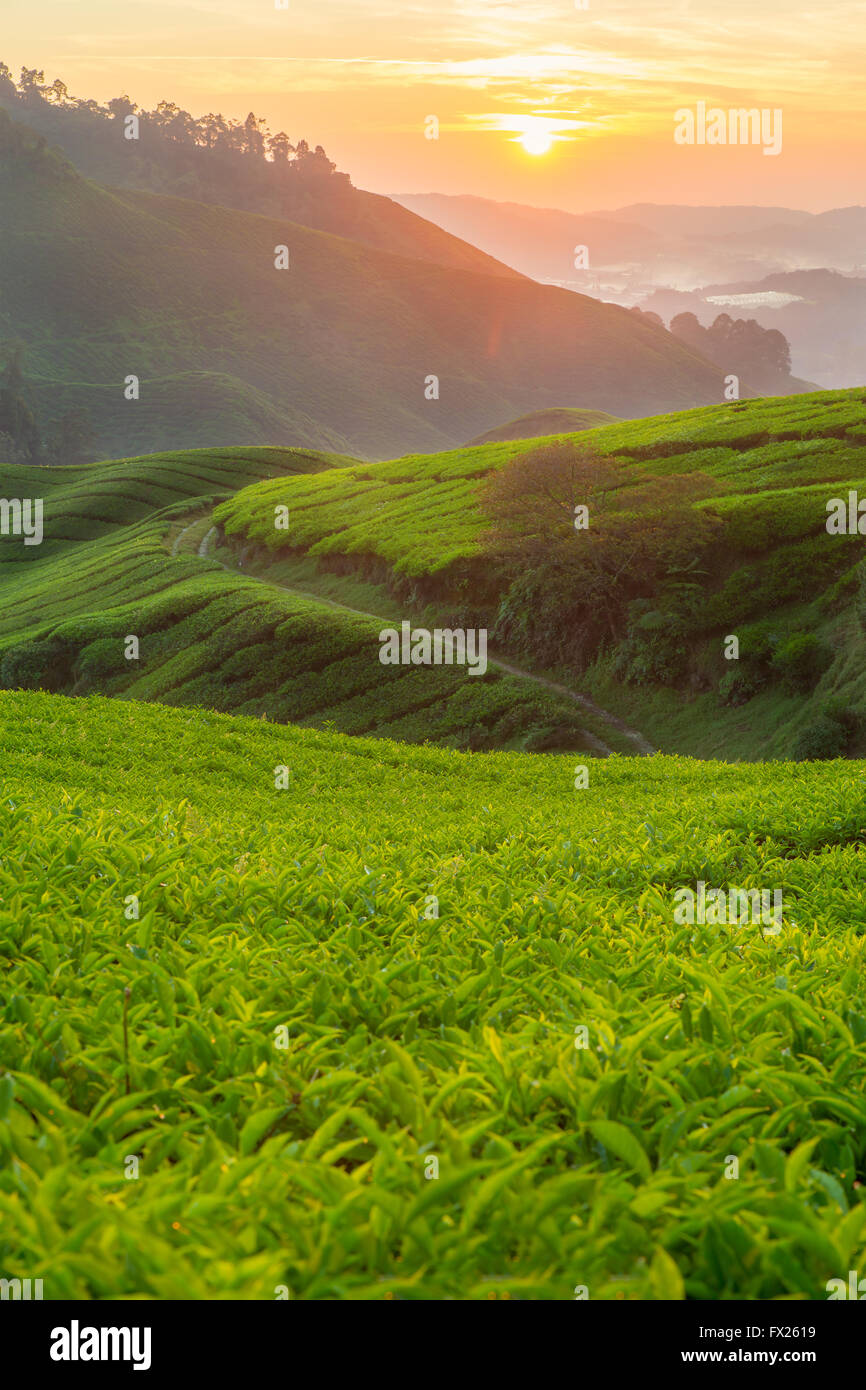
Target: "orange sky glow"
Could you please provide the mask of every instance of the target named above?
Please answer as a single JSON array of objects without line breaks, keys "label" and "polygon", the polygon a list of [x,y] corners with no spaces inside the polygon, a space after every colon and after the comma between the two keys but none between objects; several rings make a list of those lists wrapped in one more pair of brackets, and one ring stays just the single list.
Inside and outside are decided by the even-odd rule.
[{"label": "orange sky glow", "polygon": [[[293,138],[321,144],[358,186],[385,193],[463,193],[578,211],[611,208],[634,202],[761,203],[820,210],[863,202],[866,10],[861,0],[826,0],[803,6],[776,0],[671,0],[589,0],[586,10],[570,0],[291,0],[284,10],[271,0],[152,0],[145,7],[106,0],[4,0],[2,58],[16,73],[23,63],[65,80],[72,94],[104,100],[124,92],[146,107],[166,97],[197,115],[216,110],[242,119],[252,109]],[[709,107],[782,110],[784,137],[780,154],[767,158],[757,146],[678,145],[673,138],[676,112],[702,101]],[[439,139],[425,139],[431,115],[438,119]]]}]

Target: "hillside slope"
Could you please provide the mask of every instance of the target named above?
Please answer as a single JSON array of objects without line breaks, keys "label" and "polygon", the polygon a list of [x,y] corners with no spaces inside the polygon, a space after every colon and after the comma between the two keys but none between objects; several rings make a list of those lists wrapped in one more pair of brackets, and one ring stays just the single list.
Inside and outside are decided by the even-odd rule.
[{"label": "hillside slope", "polygon": [[345,174],[325,175],[321,170],[304,174],[297,166],[280,164],[236,150],[226,153],[172,138],[142,114],[137,141],[124,140],[122,115],[98,114],[84,106],[45,101],[33,88],[24,101],[8,90],[4,96],[0,80],[0,110],[60,150],[87,179],[113,187],[164,194],[280,218],[398,254],[454,268],[515,279],[520,274],[468,242],[453,235],[387,197],[355,188]]},{"label": "hillside slope", "polygon": [[[864,1266],[866,1125],[862,787],[866,766],[742,768],[661,758],[598,764],[587,790],[573,790],[573,759],[415,749],[194,711],[6,692],[0,695],[4,790],[0,808],[0,1057],[0,1250],[5,1271],[44,1279],[44,1299],[573,1300],[578,1280],[592,1299],[824,1299],[829,1279]],[[780,931],[676,922],[676,892],[696,882],[782,893]],[[285,791],[273,785],[277,765],[291,772]]]},{"label": "hillside slope", "polygon": [[[753,401],[616,424],[559,438],[623,468],[623,489],[693,479],[699,488],[684,514],[687,560],[679,570],[645,584],[639,573],[609,593],[616,640],[598,628],[596,609],[579,601],[579,557],[570,582],[555,596],[547,594],[541,573],[500,569],[485,534],[491,526],[483,503],[488,478],[551,439],[502,442],[360,467],[352,465],[282,484],[270,481],[242,490],[214,512],[227,540],[262,572],[288,575],[300,564],[310,586],[317,566],[332,597],[355,575],[410,604],[450,605],[489,628],[496,648],[540,669],[563,670],[664,750],[723,757],[820,756],[866,751],[866,642],[862,535],[827,533],[827,502],[855,491],[866,498],[866,397],[862,389]],[[291,508],[291,532],[275,533],[271,517],[277,496]],[[733,634],[741,645],[739,659],[725,658],[726,639]]]},{"label": "hillside slope", "polygon": [[[42,412],[55,412],[58,393],[93,410],[103,453],[129,455],[137,451],[261,441],[343,449],[362,457],[448,447],[527,411],[570,403],[630,416],[722,399],[723,374],[665,332],[623,310],[527,280],[487,276],[409,260],[283,221],[157,195],[104,189],[81,178],[61,156],[33,146],[33,136],[0,116],[0,332],[24,341]],[[226,391],[244,423],[227,436],[225,417],[207,404]],[[140,378],[140,400],[124,400],[124,384],[129,374]],[[275,270],[275,247],[288,247],[289,269]]]},{"label": "hillside slope", "polygon": [[634,741],[612,728],[587,703],[503,671],[493,664],[473,673],[466,664],[382,665],[380,633],[389,623],[370,614],[339,610],[312,597],[232,572],[187,546],[189,536],[209,527],[212,506],[252,479],[279,478],[281,488],[297,473],[314,473],[348,461],[334,456],[278,449],[225,450],[160,455],[78,468],[6,468],[3,481],[11,494],[30,498],[35,483],[43,497],[43,541],[31,547],[14,534],[0,537],[0,688],[45,689],[77,696],[98,692],[123,698],[235,711],[272,720],[337,728],[345,732],[471,748],[573,748],[595,753],[634,748]]}]

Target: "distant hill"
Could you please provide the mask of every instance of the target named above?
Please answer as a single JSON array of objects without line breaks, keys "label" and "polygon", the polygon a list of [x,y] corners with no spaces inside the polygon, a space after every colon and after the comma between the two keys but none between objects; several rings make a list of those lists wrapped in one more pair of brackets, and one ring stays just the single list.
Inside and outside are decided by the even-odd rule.
[{"label": "distant hill", "polygon": [[468,442],[472,446],[503,441],[527,439],[596,428],[616,421],[616,417],[601,411],[583,410],[576,408],[559,408],[531,413],[491,430]]},{"label": "distant hill", "polygon": [[643,226],[664,237],[713,236],[741,233],[750,233],[769,226],[803,226],[811,222],[813,215],[805,211],[780,207],[745,205],[699,206],[701,205],[637,203],[610,211],[600,212],[596,215],[615,221]]},{"label": "distant hill", "polygon": [[847,276],[828,269],[806,269],[774,274],[755,281],[732,281],[708,284],[686,294],[659,289],[642,301],[641,308],[658,313],[667,324],[676,313],[693,312],[706,327],[721,311],[736,317],[755,318],[763,327],[779,329],[788,340],[799,372],[821,385],[854,386],[866,382],[866,277]]},{"label": "distant hill", "polygon": [[592,278],[575,272],[575,247],[585,245],[589,248],[591,268],[647,261],[663,245],[661,238],[650,229],[604,215],[585,215],[512,203],[501,203],[468,195],[443,195],[434,193],[422,195],[394,195],[396,201],[455,235],[481,247],[501,261],[536,279],[584,287]]},{"label": "distant hill", "polygon": [[320,146],[311,151],[305,142],[298,142],[299,157],[287,158],[288,137],[267,140],[259,117],[244,125],[213,116],[198,121],[169,102],[166,109],[138,114],[138,139],[124,139],[124,113],[138,110],[127,98],[112,101],[109,109],[51,91],[51,101],[32,85],[22,95],[0,70],[0,108],[62,152],[86,178],[120,188],[165,194],[277,217],[382,249],[456,268],[513,278],[517,272],[389,199],[354,187],[348,175],[337,171]]},{"label": "distant hill", "polygon": [[[805,268],[832,268],[847,274],[866,274],[866,207],[854,207],[813,214],[801,210],[770,207],[714,207],[636,204],[616,210],[577,214],[462,196],[396,195],[402,204],[458,236],[463,237],[525,274],[631,307],[657,286],[684,291],[715,281],[759,280],[770,274]],[[575,268],[575,247],[587,247],[588,268]],[[800,375],[812,376],[805,364],[796,363]]]},{"label": "distant hill", "polygon": [[[622,309],[516,277],[483,275],[398,256],[278,219],[147,193],[106,189],[81,177],[64,157],[0,111],[0,336],[23,341],[38,406],[47,416],[61,400],[90,407],[103,455],[258,442],[331,448],[371,458],[448,447],[521,414],[569,402],[627,417],[721,400],[724,374],[668,334]],[[124,384],[129,375],[140,379],[140,400],[125,400]],[[288,247],[290,269],[275,270],[275,247]]]}]

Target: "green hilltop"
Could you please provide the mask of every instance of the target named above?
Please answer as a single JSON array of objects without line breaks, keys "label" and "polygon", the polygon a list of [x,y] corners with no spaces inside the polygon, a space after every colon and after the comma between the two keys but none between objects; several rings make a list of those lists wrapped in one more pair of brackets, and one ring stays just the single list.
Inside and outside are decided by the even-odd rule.
[{"label": "green hilltop", "polygon": [[[182,452],[74,468],[5,468],[6,493],[45,496],[45,542],[31,549],[12,537],[0,538],[0,685],[190,704],[367,734],[470,748],[573,748],[591,752],[662,750],[721,758],[825,758],[866,753],[866,647],[862,538],[827,534],[827,501],[866,487],[866,401],[858,390],[747,402],[616,424],[540,440],[504,441],[372,463],[318,450],[253,448]],[[544,568],[502,573],[491,547],[486,488],[513,461],[551,444],[592,449],[594,458],[616,462],[627,489],[660,480],[701,483],[683,515],[696,536],[686,571],[660,574],[610,598],[615,637],[593,628],[594,614],[567,590],[547,618]],[[427,628],[487,628],[492,662],[483,678],[451,665],[430,670],[378,664],[379,632],[406,619]],[[122,639],[131,632],[142,640],[139,660],[125,659]],[[274,527],[277,507],[290,517],[287,531]],[[732,636],[741,644],[738,661],[725,656]]]},{"label": "green hilltop", "polygon": [[[260,573],[289,579],[294,571],[337,598],[348,574],[364,579],[372,603],[377,591],[404,602],[462,609],[475,622],[488,623],[493,643],[536,669],[549,669],[590,691],[604,706],[638,726],[662,750],[723,757],[833,756],[866,750],[866,646],[863,623],[863,541],[859,535],[827,535],[827,501],[857,489],[866,497],[866,393],[861,389],[743,402],[622,423],[546,440],[507,441],[368,465],[351,464],[311,476],[265,482],[239,492],[216,510],[215,517],[232,547],[243,549]],[[546,634],[538,635],[530,575],[498,575],[491,565],[484,500],[487,479],[520,454],[564,439],[623,465],[628,487],[659,478],[700,479],[704,493],[693,501],[696,533],[702,515],[713,519],[714,542],[695,555],[686,581],[647,587],[620,604],[617,640],[599,643],[574,664],[574,635],[593,619],[590,611],[563,606]],[[273,529],[273,504],[288,505],[292,520],[289,534]],[[724,638],[736,634],[743,648],[738,663],[724,659]]]},{"label": "green hilltop", "polygon": [[615,422],[617,418],[602,411],[563,407],[530,413],[493,429],[468,442],[472,445],[552,436],[587,429],[591,429]]}]

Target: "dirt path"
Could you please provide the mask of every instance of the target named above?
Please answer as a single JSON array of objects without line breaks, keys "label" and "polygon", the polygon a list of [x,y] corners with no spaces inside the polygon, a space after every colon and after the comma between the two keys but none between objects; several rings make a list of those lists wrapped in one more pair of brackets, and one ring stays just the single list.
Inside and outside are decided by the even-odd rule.
[{"label": "dirt path", "polygon": [[[488,655],[488,664],[513,677],[531,681],[571,700],[596,719],[615,729],[634,745],[635,753],[649,756],[658,750],[639,732],[629,727],[624,721],[604,710],[588,697],[564,685],[492,656]],[[292,594],[338,610],[373,619],[381,625],[390,625],[391,620],[365,610],[361,610],[308,591],[253,575],[246,575],[258,582],[278,587]],[[603,756],[610,755],[613,750],[588,730],[583,734],[594,751]],[[218,528],[212,527],[203,538],[198,549],[199,557],[216,559],[208,554],[210,543]],[[217,560],[227,572],[234,574],[245,572]]]},{"label": "dirt path", "polygon": [[174,540],[171,551],[171,554],[174,558],[178,554],[180,542],[193,523],[190,523],[181,530],[177,535]]}]

